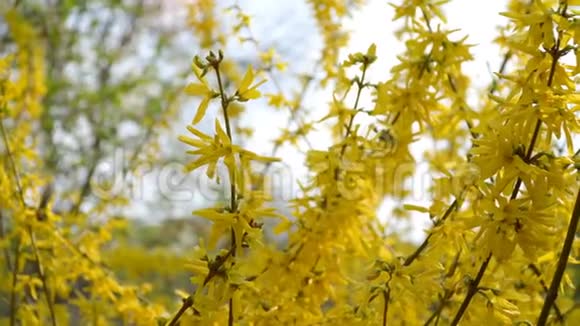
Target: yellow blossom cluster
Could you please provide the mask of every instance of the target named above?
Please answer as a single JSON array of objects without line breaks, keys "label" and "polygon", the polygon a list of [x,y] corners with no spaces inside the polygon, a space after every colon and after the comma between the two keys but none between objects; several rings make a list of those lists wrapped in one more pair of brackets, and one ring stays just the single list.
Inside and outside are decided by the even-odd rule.
[{"label": "yellow blossom cluster", "polygon": [[[580,212],[578,201],[578,155],[573,136],[578,133],[578,97],[574,80],[578,67],[565,64],[563,58],[578,51],[576,13],[567,1],[511,1],[506,13],[509,23],[498,40],[515,68],[508,72],[504,64],[478,107],[468,103],[469,77],[463,73],[462,64],[473,59],[467,37],[447,26],[442,1],[420,0],[394,4],[395,18],[405,22],[397,34],[406,46],[387,79],[373,84],[367,77],[377,57],[374,43],[364,52],[350,54],[342,64],[336,64],[340,28],[332,24],[348,10],[341,1],[311,1],[326,43],[321,64],[327,73],[323,83],[336,82],[328,114],[318,121],[336,121],[332,128],[335,144],[326,149],[310,149],[304,162],[311,173],[307,183],[301,184],[301,194],[289,202],[293,214],[282,219],[274,230],[286,236],[287,244],[281,249],[259,240],[264,227],[258,218],[279,215],[254,205],[254,213],[243,208],[255,195],[243,193],[241,177],[252,175],[241,162],[243,150],[234,146],[216,121],[217,139],[225,139],[235,158],[216,149],[210,152],[223,159],[230,173],[231,205],[193,213],[212,220],[225,238],[230,237],[230,247],[211,257],[202,246],[194,263],[195,293],[184,300],[183,308],[175,316],[192,324],[213,322],[230,324],[363,325],[479,324],[484,321],[499,325],[518,324],[574,323],[576,304],[566,295],[557,296],[559,290],[572,284],[565,270],[566,262],[576,254],[574,236]],[[402,210],[428,213],[433,223],[424,241],[414,249],[395,234],[390,235],[375,213],[384,197],[404,200],[411,189],[406,189],[404,166],[411,175],[415,159],[409,150],[412,143],[421,137],[447,143],[447,149],[437,152],[425,151],[434,180],[431,206],[402,205]],[[228,126],[227,106],[239,99],[244,83],[231,95],[221,87],[212,94],[222,98],[223,122]],[[279,107],[287,102],[282,95],[268,95],[270,106]],[[359,107],[362,97],[372,97],[375,106],[369,111]],[[219,76],[219,66],[210,53],[209,64]],[[554,144],[555,140],[565,141],[565,155]],[[358,123],[357,116],[365,114],[373,123]],[[199,145],[182,136],[183,141],[199,149]],[[351,75],[350,67],[359,67],[359,74]],[[291,139],[292,133],[285,129],[286,138]]]},{"label": "yellow blossom cluster", "polygon": [[[580,154],[577,137],[580,132],[580,97],[576,88],[580,66],[580,2],[575,0],[510,0],[503,15],[507,20],[497,40],[505,59],[487,89],[477,89],[479,101],[469,101],[467,93],[473,89],[463,64],[473,59],[469,37],[446,22],[445,0],[417,0],[393,2],[394,20],[401,24],[395,34],[405,46],[389,72],[377,71],[380,43],[342,57],[349,35],[341,26],[343,19],[365,3],[360,0],[307,0],[323,42],[318,68],[325,76],[302,71],[295,76],[276,48],[264,48],[252,32],[252,19],[237,3],[224,9],[214,0],[193,0],[189,5],[187,23],[202,48],[191,63],[191,81],[168,96],[173,99],[181,92],[197,100],[179,142],[188,149],[182,159],[186,173],[201,170],[207,178],[228,190],[221,200],[194,211],[192,219],[208,221],[208,234],[187,234],[198,241],[189,248],[137,248],[121,235],[130,228],[118,211],[130,202],[123,195],[86,204],[93,170],[89,169],[86,185],[70,193],[53,189],[61,182],[43,168],[43,138],[33,132],[46,121],[49,91],[56,87],[47,76],[47,60],[54,59],[40,41],[42,29],[15,7],[3,15],[12,47],[0,62],[0,325],[389,325],[575,325],[580,323],[579,302],[574,292],[579,243],[575,240],[580,214]],[[268,170],[280,161],[278,149],[288,145],[303,151],[308,175],[299,185],[299,192],[281,204],[272,197],[278,189],[267,188]],[[239,124],[247,110],[262,110],[265,106],[288,115],[288,124],[273,140],[273,152],[263,154],[244,146],[260,124],[245,126]],[[431,203],[423,207],[409,201],[418,162],[425,159],[432,182],[426,187]],[[420,244],[411,243],[392,221],[410,222],[410,216],[428,219],[431,224]],[[307,108],[310,85],[330,90],[326,113],[315,117]],[[234,56],[223,52],[233,40],[254,46],[257,63],[239,64]],[[309,140],[315,131],[329,127],[333,144],[322,148]],[[445,145],[440,149],[423,148],[422,158],[411,149],[418,139]],[[289,90],[278,79],[296,76],[298,90]],[[379,210],[385,201],[395,202],[386,222]],[[71,207],[55,207],[57,197]],[[153,282],[142,282],[150,273],[158,278]],[[211,132],[202,127],[208,119]]]}]

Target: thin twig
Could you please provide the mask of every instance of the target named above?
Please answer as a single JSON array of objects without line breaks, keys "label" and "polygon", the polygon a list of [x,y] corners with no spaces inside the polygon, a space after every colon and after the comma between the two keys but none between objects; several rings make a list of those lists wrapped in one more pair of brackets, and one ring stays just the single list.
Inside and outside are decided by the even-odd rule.
[{"label": "thin twig", "polygon": [[[542,326],[546,324],[551,308],[554,304],[558,294],[558,289],[560,285],[574,241],[580,217],[580,191],[579,189],[570,222],[567,232],[563,247],[559,257],[556,270],[553,277],[548,291],[538,320],[537,325]],[[561,38],[561,31],[559,31],[559,36],[553,48],[551,49],[550,54],[552,57],[552,63],[549,76],[548,87],[551,86],[555,73],[557,62],[562,54],[559,49]],[[567,9],[567,2],[563,2],[563,6],[561,9],[561,13],[564,17]]]},{"label": "thin twig", "polygon": [[[4,247],[3,250],[4,258],[8,271],[12,271],[12,264],[9,249],[8,247]],[[4,240],[7,236],[4,226],[4,216],[1,211],[0,214],[0,239]]]},{"label": "thin twig", "polygon": [[[428,326],[434,319],[436,324],[439,319],[441,314],[447,303],[451,298],[455,292],[453,289],[447,288],[444,291],[444,293],[439,302],[437,308],[424,324],[424,326]],[[461,258],[462,248],[457,253],[447,273],[445,274],[444,279],[452,277],[455,273],[459,264],[460,256]]]},{"label": "thin twig", "polygon": [[[466,296],[454,318],[451,325],[454,326],[458,324],[470,303],[472,298],[478,290],[479,284],[489,264],[492,254],[491,252],[482,264],[478,272],[476,279],[471,282]],[[559,48],[560,47],[561,35],[559,35],[554,46],[552,47],[548,53],[552,56],[552,62],[546,87],[551,88],[557,64],[557,62],[561,55]],[[536,122],[533,134],[524,160],[527,165],[530,161],[541,127],[542,121],[538,118]],[[519,192],[522,182],[521,177],[518,177],[509,200],[515,200]]]},{"label": "thin twig", "polygon": [[[411,264],[418,257],[422,251],[426,249],[432,235],[430,233],[423,242],[416,250],[414,253],[405,260],[404,265],[407,266]],[[443,222],[452,211],[458,203],[456,198],[450,205],[450,206],[446,211],[443,216],[438,222],[435,226],[439,225],[439,222]],[[511,52],[506,53],[506,54],[499,70],[500,74],[504,72],[506,68],[507,62],[511,56]],[[400,115],[399,111],[391,124],[394,124],[398,119]],[[493,92],[498,85],[493,84],[490,88],[490,92]],[[472,133],[475,139],[478,135]]]},{"label": "thin twig", "polygon": [[481,266],[475,279],[470,282],[467,294],[455,316],[451,324],[452,326],[456,326],[459,322],[466,311],[470,303],[473,296],[477,293],[479,285],[484,274],[491,259],[492,255],[491,252],[484,261]]},{"label": "thin twig", "polygon": [[[228,112],[229,101],[226,96],[223,85],[219,68],[219,61],[216,61],[213,65],[216,75],[218,83],[221,100],[221,105],[226,128],[226,132],[228,137],[231,144],[233,144],[233,138],[231,128],[230,120]],[[230,184],[230,212],[234,213],[237,209],[236,196],[236,186],[235,184],[236,180],[235,173],[235,169],[229,172],[231,177]]]},{"label": "thin twig", "polygon": [[47,304],[51,318],[52,325],[55,326],[57,325],[56,319],[56,315],[54,309],[54,304],[49,290],[47,277],[43,267],[33,231],[31,226],[28,226],[28,234],[30,239],[34,254],[34,258],[37,265],[37,271],[42,283],[43,291],[44,291]]},{"label": "thin twig", "polygon": [[24,194],[19,174],[18,173],[15,161],[9,143],[6,131],[4,125],[3,119],[0,119],[0,133],[2,134],[2,138],[5,145],[6,152],[12,171],[15,181],[17,189],[17,194],[22,205],[25,206]]},{"label": "thin twig", "polygon": [[383,309],[382,324],[383,326],[387,326],[387,322],[388,306],[390,298],[390,290],[388,289],[383,291],[384,305]]},{"label": "thin twig", "polygon": [[[354,118],[357,112],[361,93],[364,86],[364,82],[366,71],[368,67],[368,63],[363,63],[361,79],[357,82],[358,88],[353,108],[355,112],[351,115],[346,131],[344,138],[345,143],[342,146],[340,154],[341,159],[344,154],[346,149],[346,140],[350,134],[353,123]],[[304,247],[304,243],[301,243],[296,252],[292,256],[289,261],[289,264],[295,261],[298,257]],[[338,179],[339,171],[337,167],[334,172],[335,178]],[[350,90],[350,86],[343,96],[342,100],[344,100]],[[316,219],[318,222],[320,215]]]},{"label": "thin twig", "polygon": [[[41,262],[39,253],[31,226],[29,225],[27,230],[31,243],[33,249],[38,270],[38,273],[41,280],[49,312],[51,317],[51,321],[53,326],[57,325],[53,302],[50,295],[46,277]],[[17,191],[22,207],[26,207],[21,181],[11,149],[5,129],[3,119],[0,119],[0,133],[2,134],[2,138],[5,144],[6,153],[10,162],[15,181],[17,187]],[[18,262],[16,262],[13,274],[13,282],[15,282],[18,271]],[[12,294],[11,303],[15,305],[14,296]],[[11,311],[15,311],[16,307],[12,306]],[[13,314],[11,314],[12,319]]]},{"label": "thin twig", "polygon": [[[512,56],[513,55],[511,51],[508,51],[504,56],[499,70],[497,74],[502,75],[505,71],[507,67],[508,62]],[[489,93],[492,94],[496,92],[498,90],[499,86],[499,82],[497,78],[494,78],[491,85],[489,89]]]},{"label": "thin twig", "polygon": [[[221,52],[218,60],[212,62],[212,65],[216,73],[221,100],[221,104],[228,137],[231,144],[233,144],[233,140],[228,110],[229,101],[226,96],[220,73],[219,64],[222,58]],[[236,179],[235,168],[232,168],[230,172],[230,213],[237,213],[237,202]],[[233,296],[229,298],[228,307],[228,326],[233,326],[234,321],[233,304]],[[232,226],[231,231],[231,240],[230,249],[232,258],[236,256],[236,235]]]},{"label": "thin twig", "polygon": [[432,33],[432,28],[430,23],[430,19],[429,19],[425,10],[422,6],[421,9],[421,11],[424,19],[426,23],[426,25],[430,33]]},{"label": "thin twig", "polygon": [[[542,278],[542,274],[539,268],[533,263],[532,263],[528,265],[529,269],[538,277],[541,285],[546,294],[550,291],[549,290],[546,284]],[[556,303],[554,301],[554,310],[556,313],[556,317],[559,322],[562,323],[564,322],[564,316]]]},{"label": "thin twig", "polygon": [[580,217],[580,191],[579,189],[574,208],[562,250],[559,257],[556,270],[553,277],[542,308],[537,324],[539,326],[545,325],[551,309],[554,304],[558,294],[558,289],[565,271],[568,260],[574,241]]},{"label": "thin twig", "polygon": [[190,295],[189,297],[183,299],[182,305],[180,308],[168,324],[168,326],[173,326],[177,325],[178,322],[181,317],[186,311],[188,309],[192,307],[193,305],[193,299]]},{"label": "thin twig", "polygon": [[[465,107],[465,103],[464,103],[459,106],[460,111],[462,111],[465,115],[466,113],[465,122],[470,133],[473,139],[477,139],[479,135],[475,132],[473,131],[474,127],[473,123],[471,122],[467,116],[467,111]],[[449,84],[451,89],[456,96],[459,95],[458,92],[457,88],[453,79],[453,78],[449,72],[447,75]]]},{"label": "thin twig", "polygon": [[16,326],[16,317],[18,309],[17,300],[18,300],[17,296],[18,296],[16,289],[19,266],[20,252],[20,243],[18,242],[14,248],[14,267],[12,271],[12,280],[10,296],[10,326]]},{"label": "thin twig", "polygon": [[364,87],[364,82],[368,65],[367,63],[363,63],[361,80],[357,82],[358,87],[353,109],[354,113],[350,117],[346,130],[345,137],[344,135],[345,142],[341,149],[340,155],[341,157],[345,154],[346,146],[347,145],[346,141],[350,135],[355,116],[358,112],[358,107],[361,94]]},{"label": "thin twig", "polygon": [[450,289],[445,289],[443,296],[437,307],[437,308],[424,324],[424,326],[428,326],[429,325],[435,320],[439,318],[445,306],[454,293],[454,291]]},{"label": "thin twig", "polygon": [[[432,233],[429,234],[418,248],[409,256],[405,260],[403,266],[409,266],[414,260],[418,258],[421,253],[425,250],[432,236]],[[456,210],[458,207],[458,201],[459,200],[455,199],[448,208],[445,212],[443,216],[435,223],[435,227],[442,223],[450,216],[452,211]]]},{"label": "thin twig", "polygon": [[[20,249],[20,238],[16,238],[17,242],[14,248],[14,267],[12,271],[12,281],[10,299],[10,326],[14,326],[16,322],[16,317],[18,309],[16,286],[17,286],[17,278],[19,269]],[[6,154],[14,176],[17,189],[17,193],[19,196],[20,202],[24,204],[24,198],[19,176],[16,167],[15,162],[13,157],[4,125],[4,120],[0,118],[0,132],[5,145]]]}]

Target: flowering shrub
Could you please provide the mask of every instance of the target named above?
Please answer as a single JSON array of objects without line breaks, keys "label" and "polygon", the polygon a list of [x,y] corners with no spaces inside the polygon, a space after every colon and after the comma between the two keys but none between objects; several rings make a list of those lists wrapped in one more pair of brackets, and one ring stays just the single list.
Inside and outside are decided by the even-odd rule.
[{"label": "flowering shrub", "polygon": [[[397,325],[473,324],[514,325],[577,324],[580,320],[573,290],[578,243],[574,241],[580,216],[579,184],[580,154],[576,137],[580,129],[580,98],[575,77],[580,70],[580,24],[575,1],[510,1],[503,15],[509,19],[496,40],[504,52],[503,63],[489,87],[482,90],[475,106],[467,99],[471,81],[461,68],[472,57],[467,37],[445,22],[444,1],[418,0],[392,4],[401,28],[395,33],[406,46],[382,81],[371,81],[368,76],[379,59],[375,43],[339,62],[340,52],[347,44],[349,34],[341,28],[341,20],[364,1],[307,0],[324,41],[319,62],[323,77],[301,78],[300,90],[291,94],[276,80],[288,67],[274,50],[262,50],[260,41],[252,38],[250,17],[237,5],[226,9],[235,24],[222,24],[217,4],[211,0],[195,0],[190,6],[188,25],[199,38],[201,49],[191,66],[193,80],[182,91],[199,101],[190,123],[178,140],[190,149],[182,158],[188,172],[201,169],[209,178],[228,187],[223,201],[192,212],[195,217],[211,221],[211,230],[192,250],[144,252],[116,244],[128,221],[115,215],[113,208],[126,204],[105,199],[84,211],[79,200],[64,212],[53,209],[54,201],[87,196],[85,187],[52,195],[52,176],[42,169],[42,139],[31,131],[42,121],[47,91],[46,49],[39,45],[40,33],[15,9],[4,15],[15,48],[0,61],[0,96],[2,147],[0,210],[1,261],[0,298],[6,308],[2,321],[9,325],[121,324],[134,325]],[[304,163],[310,173],[298,196],[285,203],[291,211],[287,215],[273,205],[267,170],[283,158],[275,157],[282,146],[297,146],[308,145]],[[276,110],[287,110],[289,123],[267,155],[243,148],[244,140],[252,131],[237,124],[247,109],[252,111],[261,96]],[[446,145],[437,151],[425,150],[433,182],[428,189],[433,203],[427,207],[405,203],[411,190],[407,181],[418,162],[409,147],[419,139],[431,139]],[[386,197],[403,203],[393,213],[404,219],[427,215],[432,223],[423,241],[416,246],[378,219],[377,210]],[[312,118],[305,108],[308,85],[332,88],[332,95],[326,116]],[[163,272],[160,264],[166,267],[165,279],[189,277],[189,285],[176,287],[174,298],[155,291],[164,284],[138,282],[146,271]],[[220,49],[237,40],[254,45],[260,64],[242,66]],[[312,131],[330,125],[334,144],[326,148],[313,148],[308,139]],[[203,120],[213,120],[213,133],[203,132],[198,125]],[[278,91],[263,94],[264,83],[272,83]],[[127,283],[118,277],[127,273]]]}]

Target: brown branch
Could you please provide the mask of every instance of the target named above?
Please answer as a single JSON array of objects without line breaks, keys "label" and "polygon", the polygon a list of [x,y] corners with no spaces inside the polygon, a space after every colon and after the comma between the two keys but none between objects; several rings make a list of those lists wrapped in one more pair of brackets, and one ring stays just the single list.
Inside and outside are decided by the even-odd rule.
[{"label": "brown branch", "polygon": [[234,256],[234,249],[233,245],[230,249],[223,257],[219,256],[216,257],[217,262],[216,265],[210,267],[208,274],[205,278],[202,284],[205,286],[216,276],[220,273],[220,270],[230,256]]},{"label": "brown branch", "polygon": [[424,324],[424,326],[426,326],[430,325],[433,320],[440,318],[440,316],[445,306],[452,296],[454,292],[453,290],[449,289],[445,289],[443,296],[437,307],[437,308]]},{"label": "brown branch", "polygon": [[228,302],[228,326],[233,326],[234,324],[234,316],[233,297],[230,297],[229,301]]},{"label": "brown branch", "polygon": [[[41,263],[39,254],[32,229],[33,228],[29,225],[27,230],[30,238],[31,244],[33,249],[38,270],[38,273],[42,283],[44,292],[46,299],[49,312],[51,316],[51,321],[53,326],[57,326],[55,312],[53,303],[52,303],[45,274]],[[3,118],[0,121],[0,132],[5,145],[6,152],[10,163],[17,188],[17,191],[22,207],[26,207],[22,185],[20,179],[20,175],[17,169],[13,154],[11,150],[4,125]],[[17,245],[17,251],[15,265],[13,272],[13,284],[11,298],[11,326],[15,321],[16,304],[14,293],[18,271],[18,261],[17,261],[19,253],[18,244]]]},{"label": "brown branch", "polygon": [[189,297],[183,299],[182,305],[180,308],[168,324],[168,326],[173,326],[177,325],[178,322],[181,317],[186,311],[188,309],[192,307],[193,305],[193,299],[190,295]]},{"label": "brown branch", "polygon": [[[418,248],[409,256],[405,260],[403,266],[409,266],[414,260],[418,258],[421,253],[426,249],[429,242],[432,236],[432,233],[429,234]],[[450,215],[452,211],[458,208],[458,201],[459,200],[455,199],[448,208],[445,212],[443,216],[434,224],[437,226],[444,222]]]},{"label": "brown branch", "polygon": [[[471,135],[474,139],[478,138],[479,135],[475,132],[473,131],[474,127],[473,123],[469,120],[467,116],[466,116],[464,120]],[[452,76],[448,73],[447,75],[449,84],[451,89],[455,95],[458,95],[458,91]],[[465,107],[464,104],[463,104],[459,106],[460,111],[464,112],[466,115],[467,111]]]},{"label": "brown branch", "polygon": [[350,117],[346,130],[344,138],[345,142],[341,149],[340,156],[342,157],[344,155],[346,148],[346,141],[350,135],[355,116],[358,112],[358,106],[361,94],[364,87],[364,81],[366,74],[367,69],[369,64],[364,61],[362,68],[362,74],[360,80],[357,79],[357,83],[358,87],[354,105],[353,109],[354,113]]},{"label": "brown branch", "polygon": [[45,297],[51,318],[51,322],[53,326],[57,325],[55,312],[54,308],[54,304],[49,290],[47,277],[42,264],[38,248],[36,242],[34,234],[31,226],[28,226],[28,234],[30,239],[34,254],[34,259],[37,266],[37,272],[42,283],[43,290],[45,295]]},{"label": "brown branch", "polygon": [[17,243],[14,249],[15,253],[14,254],[15,259],[14,263],[14,267],[12,271],[12,280],[10,296],[10,326],[16,326],[16,317],[18,309],[17,300],[18,295],[16,290],[18,273],[19,268],[20,250],[20,243]]},{"label": "brown branch", "polygon": [[[482,264],[478,272],[476,279],[471,283],[466,296],[454,318],[451,325],[454,326],[458,324],[470,303],[472,298],[477,292],[480,282],[492,256],[491,252]],[[561,35],[559,35],[553,47],[547,52],[551,55],[552,60],[547,83],[547,87],[551,88],[558,60],[562,54],[559,49],[561,40]],[[542,121],[538,117],[534,130],[529,146],[528,146],[526,155],[524,159],[525,163],[529,164],[541,127]],[[510,200],[516,199],[522,183],[521,177],[518,177],[511,195]],[[572,235],[574,238],[575,228]],[[556,290],[559,282],[556,286]]]},{"label": "brown branch", "polygon": [[390,298],[390,291],[389,289],[387,290],[383,290],[384,306],[383,308],[382,323],[383,326],[387,326],[387,319],[388,309],[388,305]]},{"label": "brown branch", "polygon": [[[230,101],[226,96],[221,77],[219,66],[223,58],[223,55],[220,49],[218,59],[210,52],[210,56],[208,56],[208,60],[214,69],[215,71],[218,83],[221,101],[221,105],[226,128],[226,132],[230,142],[230,144],[233,144],[233,138],[231,128],[230,120],[228,112],[228,108]],[[230,173],[230,213],[236,213],[238,208],[237,197],[235,168],[229,171]],[[233,296],[229,298],[228,307],[228,326],[233,326],[234,321],[233,304]],[[230,252],[232,257],[236,256],[236,235],[232,226],[231,231],[231,237]],[[235,157],[234,162],[235,164]]]},{"label": "brown branch", "polygon": [[5,128],[3,119],[0,119],[0,132],[2,136],[3,141],[5,145],[6,154],[11,168],[17,189],[18,200],[19,199],[23,206],[25,206],[25,203],[23,189],[19,175],[17,169],[13,154],[11,150],[10,145]]},{"label": "brown branch", "polygon": [[[364,87],[364,81],[366,73],[369,63],[365,61],[363,62],[361,79],[356,81],[358,86],[357,93],[354,104],[353,109],[356,112],[351,115],[346,131],[344,138],[345,143],[342,146],[340,154],[341,159],[344,154],[346,149],[346,140],[350,134],[355,115],[356,115],[362,90]],[[296,260],[304,247],[304,243],[301,243],[299,247],[295,253],[290,259],[288,264],[290,264]],[[336,168],[334,172],[335,179],[338,179],[339,172],[339,168]],[[350,90],[350,86],[349,89],[345,93],[342,99],[346,98],[346,96]],[[316,219],[318,222],[320,215]]]},{"label": "brown branch", "polygon": [[80,208],[84,201],[87,196],[88,196],[91,189],[91,185],[90,183],[96,170],[97,164],[99,162],[101,138],[97,135],[94,136],[96,137],[92,146],[93,155],[94,155],[93,159],[81,188],[81,191],[77,200],[73,206],[71,210],[72,215],[76,215],[80,212]]},{"label": "brown branch", "polygon": [[[511,51],[508,51],[504,56],[498,73],[500,74],[500,75],[504,73],[507,67],[508,62],[512,56],[513,55]],[[491,94],[495,93],[498,89],[499,85],[498,79],[494,78],[491,85],[489,89],[489,93]]]},{"label": "brown branch", "polygon": [[[12,271],[12,266],[10,254],[9,249],[8,247],[4,247],[3,250],[4,258],[8,271]],[[4,240],[6,238],[7,240],[6,230],[5,232],[4,223],[4,216],[1,211],[0,214],[0,239]]]},{"label": "brown branch", "polygon": [[468,290],[466,297],[462,303],[451,324],[452,326],[456,326],[459,322],[466,311],[470,303],[473,296],[477,293],[479,285],[484,274],[491,259],[492,255],[491,252],[482,264],[475,279],[470,282]]},{"label": "brown branch", "polygon": [[[223,57],[220,50],[219,54],[219,58],[214,58],[210,63],[215,71],[218,83],[221,101],[221,105],[226,128],[226,132],[228,136],[230,143],[233,144],[233,138],[231,128],[230,120],[228,112],[228,108],[230,101],[226,96],[222,81],[220,72],[219,65]],[[232,180],[230,180],[230,212],[235,213],[237,210],[237,206],[236,199],[237,195],[235,181],[236,183],[235,170],[230,171]],[[212,58],[211,53],[208,59]]]},{"label": "brown branch", "polygon": [[[403,266],[408,266],[417,258],[418,258],[422,251],[424,251],[428,245],[432,234],[430,233],[423,242],[416,250],[413,254],[406,259]],[[458,203],[456,198],[451,204],[441,219],[437,222],[435,226],[439,225],[442,222],[446,219],[451,212],[455,209]],[[505,56],[500,68],[500,73],[504,72],[506,68],[507,62],[511,56],[511,52],[507,52]],[[392,123],[393,124],[398,120],[400,113],[399,111]],[[452,80],[449,80],[451,86],[455,92],[455,86],[452,82]],[[496,86],[492,85],[490,92],[493,92]],[[472,133],[472,137],[476,138],[477,135]]]},{"label": "brown branch", "polygon": [[559,257],[556,270],[553,277],[537,323],[538,326],[542,326],[545,325],[551,309],[554,304],[558,294],[558,289],[565,271],[569,256],[572,248],[580,217],[580,191],[579,189],[574,208],[562,250]]},{"label": "brown branch", "polygon": [[[535,264],[532,263],[528,265],[529,269],[538,277],[541,285],[546,294],[549,292],[548,288],[545,282],[542,278],[542,274],[540,270]],[[562,323],[564,322],[564,316],[556,303],[554,301],[554,310],[556,313],[556,317],[559,322]]]},{"label": "brown branch", "polygon": [[[428,326],[434,319],[436,324],[439,319],[441,314],[447,303],[451,298],[455,292],[453,289],[446,288],[442,297],[441,298],[436,310],[432,314],[425,323],[424,326]],[[450,267],[448,272],[445,274],[444,279],[447,278],[452,277],[456,271],[459,264],[460,256],[461,258],[462,249],[460,249],[455,256],[454,260]]]},{"label": "brown branch", "polygon": [[[10,299],[10,326],[14,326],[16,322],[16,315],[18,310],[16,286],[17,286],[17,279],[19,267],[20,249],[20,242],[18,237],[17,242],[14,249],[15,253],[14,267],[12,271],[12,281]],[[24,196],[19,176],[10,146],[4,125],[4,120],[0,118],[0,132],[5,146],[6,154],[14,176],[17,189],[17,193],[22,204],[24,207]]]}]

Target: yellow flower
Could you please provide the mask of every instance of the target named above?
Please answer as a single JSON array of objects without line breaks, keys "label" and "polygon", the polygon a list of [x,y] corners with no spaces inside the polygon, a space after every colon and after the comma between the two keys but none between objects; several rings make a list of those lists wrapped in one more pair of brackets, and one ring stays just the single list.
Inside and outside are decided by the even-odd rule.
[{"label": "yellow flower", "polygon": [[288,103],[289,102],[285,99],[284,95],[279,93],[280,94],[269,94],[265,95],[268,97],[268,104],[273,106],[277,108],[280,108]]},{"label": "yellow flower", "polygon": [[189,131],[198,138],[196,139],[185,136],[179,136],[179,140],[197,149],[193,150],[187,151],[188,154],[200,156],[196,160],[186,165],[186,171],[191,171],[205,165],[208,165],[207,172],[208,177],[213,178],[215,175],[218,160],[224,156],[224,161],[230,171],[235,170],[235,164],[233,154],[240,151],[239,147],[235,145],[232,145],[228,136],[217,119],[215,121],[215,128],[216,134],[213,138],[206,134],[191,126],[187,126],[188,131]]},{"label": "yellow flower", "polygon": [[197,124],[202,120],[205,115],[210,100],[217,95],[211,88],[203,77],[201,72],[199,68],[192,64],[192,68],[199,82],[189,83],[185,88],[185,92],[190,95],[203,97],[198,107],[195,115],[193,119],[192,124]]},{"label": "yellow flower", "polygon": [[253,85],[252,84],[255,78],[255,73],[251,65],[248,69],[241,82],[236,93],[240,101],[246,101],[250,99],[255,99],[260,97],[261,93],[257,89],[260,85],[266,82],[266,80],[262,80],[259,82]]}]

